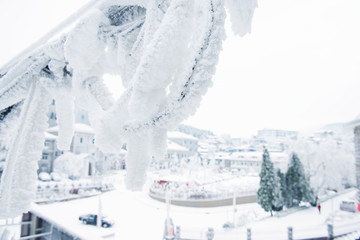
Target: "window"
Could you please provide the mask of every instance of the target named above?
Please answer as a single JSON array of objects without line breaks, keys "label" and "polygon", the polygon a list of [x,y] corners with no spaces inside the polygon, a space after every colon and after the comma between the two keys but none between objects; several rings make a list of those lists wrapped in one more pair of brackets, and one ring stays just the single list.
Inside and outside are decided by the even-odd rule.
[{"label": "window", "polygon": [[42,156],[42,160],[47,160],[48,158],[48,154],[47,153],[43,153]]},{"label": "window", "polygon": [[83,138],[80,138],[80,143],[84,142],[83,141]]}]

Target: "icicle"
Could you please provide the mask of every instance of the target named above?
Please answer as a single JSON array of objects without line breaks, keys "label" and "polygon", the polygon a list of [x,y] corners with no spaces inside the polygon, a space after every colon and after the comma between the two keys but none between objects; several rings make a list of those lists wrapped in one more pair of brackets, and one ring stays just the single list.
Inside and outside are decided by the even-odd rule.
[{"label": "icicle", "polygon": [[[71,88],[71,83],[70,79],[62,74],[56,74],[59,75],[54,78],[56,79],[45,78],[41,78],[39,82],[42,84],[51,95],[55,101],[55,107],[57,115],[57,122],[59,127],[59,131],[57,141],[57,145],[58,149],[65,151],[70,150],[70,147],[74,133],[74,96],[73,92]],[[63,63],[61,68],[63,70],[65,63]]]},{"label": "icicle", "polygon": [[149,163],[151,159],[150,150],[150,139],[148,134],[135,134],[130,136],[128,142],[128,153],[126,161],[126,165],[127,171],[125,183],[128,189],[136,191],[141,189],[146,181],[147,171]]},{"label": "icicle", "polygon": [[65,151],[69,151],[72,140],[74,133],[74,101],[73,97],[70,92],[63,89],[59,89],[57,93],[54,97],[55,101],[55,105],[57,116],[57,120],[59,128],[59,134],[57,140],[57,145],[58,149]]},{"label": "icicle", "polygon": [[34,200],[36,192],[36,186],[38,162],[41,157],[43,145],[45,138],[44,133],[47,127],[47,120],[46,112],[51,99],[45,89],[43,88],[34,81],[22,109],[20,120],[19,129],[10,149],[7,156],[5,169],[2,178],[0,189],[0,217],[14,217],[18,216],[24,212],[28,211],[30,203]]},{"label": "icicle", "polygon": [[241,37],[251,32],[251,25],[254,12],[257,7],[258,7],[257,0],[225,0],[225,5],[229,11],[232,25],[232,29],[234,33],[240,35]]},{"label": "icicle", "polygon": [[163,160],[166,155],[167,151],[167,129],[163,128],[155,128],[151,133],[151,137],[150,141],[151,147],[151,155],[158,161],[159,161]]},{"label": "icicle", "polygon": [[108,112],[104,113],[103,117],[99,119],[99,124],[95,131],[96,131],[95,138],[95,145],[100,148],[103,152],[108,153],[118,153],[121,151],[121,147],[125,140],[126,135],[120,133],[121,127],[125,122],[129,120],[129,115],[127,105],[131,92],[131,89],[126,91],[121,97]]}]

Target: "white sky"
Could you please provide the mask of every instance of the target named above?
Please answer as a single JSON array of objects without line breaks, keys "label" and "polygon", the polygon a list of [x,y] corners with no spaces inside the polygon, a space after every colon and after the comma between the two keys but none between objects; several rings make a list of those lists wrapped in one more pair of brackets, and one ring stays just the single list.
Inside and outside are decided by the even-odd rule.
[{"label": "white sky", "polygon": [[[359,92],[360,84],[360,0],[258,0],[259,6],[254,15],[252,33],[243,38],[233,36],[231,30],[227,31],[228,37],[224,44],[214,80],[214,86],[209,90],[195,116],[188,119],[185,123],[198,127],[211,130],[218,134],[228,133],[235,137],[248,136],[263,128],[277,128],[291,130],[308,130],[330,123],[352,121],[360,112],[360,96]],[[0,67],[13,57],[49,31],[60,22],[88,1],[84,0],[71,1],[59,0],[34,0],[30,1],[20,0],[5,1],[0,0]]]}]

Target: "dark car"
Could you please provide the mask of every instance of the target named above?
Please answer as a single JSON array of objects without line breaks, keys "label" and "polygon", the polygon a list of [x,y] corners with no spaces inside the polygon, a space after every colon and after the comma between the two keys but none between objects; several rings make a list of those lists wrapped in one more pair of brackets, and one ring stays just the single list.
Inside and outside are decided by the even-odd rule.
[{"label": "dark car", "polygon": [[[83,224],[97,225],[97,215],[95,214],[86,214],[88,215],[83,215],[79,217],[79,221],[82,221]],[[106,217],[104,216],[103,215],[101,222],[101,226],[106,228],[114,225],[114,222]]]}]

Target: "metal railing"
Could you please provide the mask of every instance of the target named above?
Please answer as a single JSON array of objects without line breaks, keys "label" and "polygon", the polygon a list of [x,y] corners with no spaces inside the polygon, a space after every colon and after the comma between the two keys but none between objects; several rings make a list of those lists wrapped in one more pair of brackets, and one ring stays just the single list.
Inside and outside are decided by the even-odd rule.
[{"label": "metal railing", "polygon": [[[177,191],[179,192],[174,191],[171,195],[171,200],[183,200],[181,201],[188,200],[194,201],[199,200],[199,201],[206,200],[217,200],[233,198],[234,194],[234,192],[232,191],[225,191],[218,193],[205,192],[191,191]],[[149,195],[152,196],[160,198],[165,198],[166,192],[166,191],[162,189],[150,188],[149,191]],[[235,191],[235,196],[238,197],[245,196],[249,196],[256,195],[256,191],[255,190],[251,191]]]},{"label": "metal railing", "polygon": [[[17,238],[17,240],[34,239],[40,237],[51,235],[53,231],[53,225],[50,225],[50,231],[48,232],[43,233],[31,234],[27,236],[23,236],[19,238]],[[5,224],[0,224],[0,228],[3,227],[17,226],[28,225],[32,224],[32,221],[23,221],[16,223],[13,219],[11,223],[9,223],[8,223],[7,219]],[[39,231],[41,229],[35,229],[35,231]]]},{"label": "metal railing", "polygon": [[20,237],[19,240],[32,239],[34,239],[40,237],[52,235],[53,229],[53,225],[50,226],[50,231],[48,232],[36,234],[33,234],[28,236]]},{"label": "metal railing", "polygon": [[[288,239],[286,240],[300,239],[304,240],[309,239],[316,240],[325,239],[332,240],[338,237],[358,231],[360,224],[354,225],[346,223],[346,226],[343,224],[339,225],[335,225],[331,224],[324,225],[324,229],[319,229],[318,234],[314,233],[313,229],[295,229],[291,226],[286,228],[285,227],[283,232],[278,231],[268,232],[270,231],[259,232],[255,232],[250,228],[245,229],[245,231],[241,233],[234,233],[239,235],[238,239],[244,239],[248,240],[257,239],[267,239],[271,237],[271,239]],[[220,233],[216,233],[213,228],[209,227],[205,233],[200,236],[196,234],[191,234],[184,232],[180,226],[177,226],[175,233],[171,236],[164,236],[163,240],[218,240],[216,239],[226,240],[228,235],[224,235]],[[305,235],[298,232],[304,232],[304,231],[308,233]],[[346,231],[342,231],[344,227],[346,227]],[[233,234],[230,239],[234,239]],[[242,236],[239,234],[243,234]]]}]

